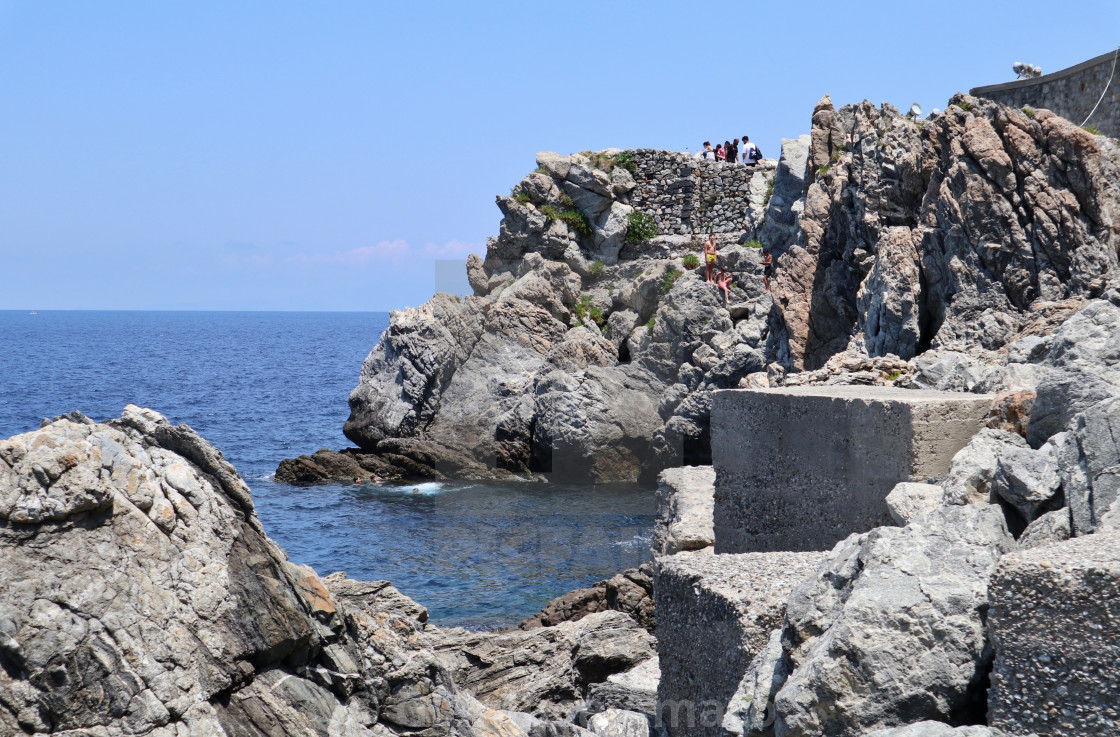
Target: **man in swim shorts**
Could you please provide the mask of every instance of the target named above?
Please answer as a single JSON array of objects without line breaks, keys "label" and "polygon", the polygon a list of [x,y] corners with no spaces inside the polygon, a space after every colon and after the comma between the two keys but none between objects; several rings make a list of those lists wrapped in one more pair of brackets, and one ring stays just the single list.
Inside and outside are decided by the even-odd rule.
[{"label": "man in swim shorts", "polygon": [[717,261],[717,254],[716,243],[714,233],[711,233],[708,240],[705,245],[704,250],[706,266],[706,283],[714,283],[714,272]]},{"label": "man in swim shorts", "polygon": [[770,291],[769,277],[773,274],[773,258],[769,251],[764,248],[762,257],[759,264],[764,267],[763,278],[766,293]]}]

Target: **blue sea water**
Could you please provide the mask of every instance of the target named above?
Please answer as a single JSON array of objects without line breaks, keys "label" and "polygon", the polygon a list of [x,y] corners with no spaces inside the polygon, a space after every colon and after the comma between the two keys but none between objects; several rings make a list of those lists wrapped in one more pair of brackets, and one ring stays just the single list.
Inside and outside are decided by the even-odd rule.
[{"label": "blue sea water", "polygon": [[350,445],[340,430],[348,414],[347,395],[356,384],[362,362],[388,324],[388,313],[194,312],[0,312],[0,439],[38,428],[40,419],[77,409],[97,420],[115,418],[127,403],[154,408],[175,423],[189,424],[222,451],[250,484],[259,515],[269,535],[282,545],[292,561],[313,566],[322,575],[342,569],[355,579],[387,579],[428,608],[434,622],[475,627],[510,625],[539,610],[549,599],[647,560],[654,509],[652,492],[632,485],[566,486],[552,484],[447,482],[394,487],[336,485],[302,487],[274,482],[273,473],[281,458]]}]

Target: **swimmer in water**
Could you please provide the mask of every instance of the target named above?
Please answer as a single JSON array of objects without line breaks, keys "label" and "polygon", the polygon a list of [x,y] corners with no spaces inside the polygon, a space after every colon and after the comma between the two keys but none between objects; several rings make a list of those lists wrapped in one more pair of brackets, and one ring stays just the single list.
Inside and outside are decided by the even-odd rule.
[{"label": "swimmer in water", "polygon": [[410,492],[413,494],[419,494],[420,492],[421,491],[417,488],[415,488]]},{"label": "swimmer in water", "polygon": [[356,485],[361,484],[361,479],[360,477],[356,477],[353,482]]}]

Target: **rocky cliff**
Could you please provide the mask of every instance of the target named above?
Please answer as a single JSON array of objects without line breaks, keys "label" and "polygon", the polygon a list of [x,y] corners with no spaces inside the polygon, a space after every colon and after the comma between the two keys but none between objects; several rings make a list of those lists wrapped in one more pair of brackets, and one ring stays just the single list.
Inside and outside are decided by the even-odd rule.
[{"label": "rocky cliff", "polygon": [[[462,299],[440,293],[422,307],[392,312],[390,326],[364,363],[344,432],[359,448],[345,455],[323,453],[281,464],[279,478],[312,481],[364,472],[386,475],[491,475],[544,473],[575,480],[651,479],[662,467],[708,462],[711,391],[734,386],[825,382],[922,383],[935,360],[967,361],[977,373],[1004,360],[1008,343],[1052,328],[1115,282],[1120,229],[1120,147],[1045,111],[1025,111],[958,94],[942,115],[913,121],[888,105],[834,107],[826,97],[814,110],[811,136],[784,140],[781,159],[754,169],[650,151],[538,157],[539,167],[497,202],[504,217],[484,259],[471,255],[467,267],[474,295]],[[721,263],[734,278],[728,301],[691,266],[708,229],[716,231]],[[764,290],[759,262],[762,243],[775,257],[771,294]],[[644,221],[669,234],[652,237]]]}]

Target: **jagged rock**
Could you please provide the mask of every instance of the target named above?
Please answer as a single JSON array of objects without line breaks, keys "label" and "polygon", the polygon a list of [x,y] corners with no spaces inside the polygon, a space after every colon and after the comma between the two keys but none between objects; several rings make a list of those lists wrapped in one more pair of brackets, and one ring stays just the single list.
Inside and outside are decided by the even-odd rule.
[{"label": "jagged rock", "polygon": [[628,339],[638,324],[640,319],[637,313],[628,309],[612,312],[608,320],[604,337],[615,346],[616,352],[621,350],[622,346],[626,345]]},{"label": "jagged rock", "polygon": [[658,658],[656,656],[627,671],[609,676],[605,682],[593,684],[588,689],[587,709],[593,714],[610,709],[620,709],[654,716],[656,712],[656,697],[660,674]]},{"label": "jagged rock", "polygon": [[793,737],[825,734],[840,737],[857,737],[865,732],[926,719],[959,721],[983,716],[985,676],[992,658],[984,634],[988,579],[1002,555],[1016,549],[998,506],[945,507],[904,528],[885,527],[851,537],[837,545],[815,576],[796,588],[790,597],[783,637],[785,657],[793,671],[774,699],[777,713],[776,733]]},{"label": "jagged rock", "polygon": [[592,366],[613,366],[618,363],[617,348],[595,329],[580,325],[568,331],[563,340],[553,345],[547,357],[548,362],[560,370],[570,373],[574,373]]},{"label": "jagged rock", "polygon": [[714,544],[713,516],[715,472],[711,466],[668,468],[658,476],[657,503],[657,517],[654,528],[652,549],[654,556],[675,554],[679,552],[711,548]]},{"label": "jagged rock", "polygon": [[1056,454],[1055,444],[1049,442],[1038,450],[1018,447],[1004,448],[997,459],[997,469],[991,483],[992,492],[1001,500],[1012,507],[1018,514],[1017,522],[1024,527],[1046,511],[1061,491],[1061,479]]},{"label": "jagged rock", "polygon": [[1006,431],[984,428],[954,457],[943,485],[946,502],[950,504],[987,504],[993,502],[992,485],[998,471],[998,463],[1001,454],[1013,448],[1029,449],[1028,443],[1020,436]]},{"label": "jagged rock", "polygon": [[186,426],[173,426],[157,413],[129,405],[119,419],[104,424],[63,419],[0,443],[0,632],[0,734],[90,734],[98,737],[196,735],[335,734],[345,737],[398,734],[465,735],[498,734],[499,719],[456,687],[421,640],[425,611],[384,582],[355,582],[341,574],[321,580],[310,568],[292,565],[262,530],[247,487],[221,453]]},{"label": "jagged rock", "polygon": [[1068,540],[1072,535],[1072,529],[1069,509],[1067,508],[1043,514],[1028,525],[1018,540],[1020,549],[1025,550]]},{"label": "jagged rock", "polygon": [[562,180],[566,179],[571,167],[571,160],[569,156],[560,155],[554,152],[539,152],[536,156],[536,163],[541,166],[547,169],[553,177]]},{"label": "jagged rock", "polygon": [[589,587],[572,591],[549,602],[541,612],[524,620],[519,626],[523,630],[552,626],[565,622],[574,622],[596,612],[619,611],[631,616],[643,627],[652,632],[655,624],[654,614],[652,568],[647,564],[639,568],[627,570],[608,579],[600,581]]},{"label": "jagged rock", "polygon": [[277,481],[295,484],[306,484],[330,481],[347,481],[357,478],[367,479],[374,476],[385,479],[400,477],[400,469],[375,455],[356,452],[357,448],[340,451],[321,449],[309,456],[301,456],[295,459],[285,459],[280,462],[275,475]]},{"label": "jagged rock", "polygon": [[810,168],[814,173],[793,237],[770,243],[776,252],[775,295],[789,339],[791,360],[797,367],[816,368],[860,333],[872,355],[883,350],[909,357],[929,346],[957,350],[975,346],[994,351],[1009,341],[1024,324],[1023,315],[1035,301],[1056,301],[1099,291],[1116,266],[1118,164],[1102,154],[1101,145],[1070,122],[1049,114],[1030,118],[1021,111],[962,96],[944,114],[919,126],[886,104],[878,110],[866,102],[836,110],[826,97],[815,109]]},{"label": "jagged rock", "polygon": [[458,685],[492,708],[526,712],[544,719],[563,719],[584,706],[588,684],[603,682],[610,675],[625,671],[655,655],[653,637],[625,613],[610,611],[591,614],[575,622],[563,622],[553,627],[497,632],[475,632],[454,628],[427,628],[427,639]]},{"label": "jagged rock", "polygon": [[1120,447],[1117,442],[1120,432],[1120,398],[1114,398],[1094,406],[1074,418],[1066,435],[1057,452],[1064,492],[1071,512],[1073,536],[1089,534],[1095,530],[1110,507],[1120,496]]},{"label": "jagged rock", "polygon": [[989,588],[991,605],[988,615],[988,628],[995,647],[995,662],[989,693],[988,724],[1016,735],[1115,735],[1120,729],[1120,716],[1115,709],[1120,700],[1120,682],[1116,677],[1116,664],[1120,654],[1120,533],[1103,532],[1004,556],[992,576]]},{"label": "jagged rock", "polygon": [[932,484],[907,482],[896,484],[885,500],[892,519],[900,526],[906,526],[912,522],[917,521],[923,516],[944,506],[944,492],[940,486]]},{"label": "jagged rock", "polygon": [[730,700],[722,722],[723,728],[732,735],[772,735],[775,716],[774,698],[790,674],[784,657],[781,629],[772,631],[766,645],[753,659],[749,668]]}]

